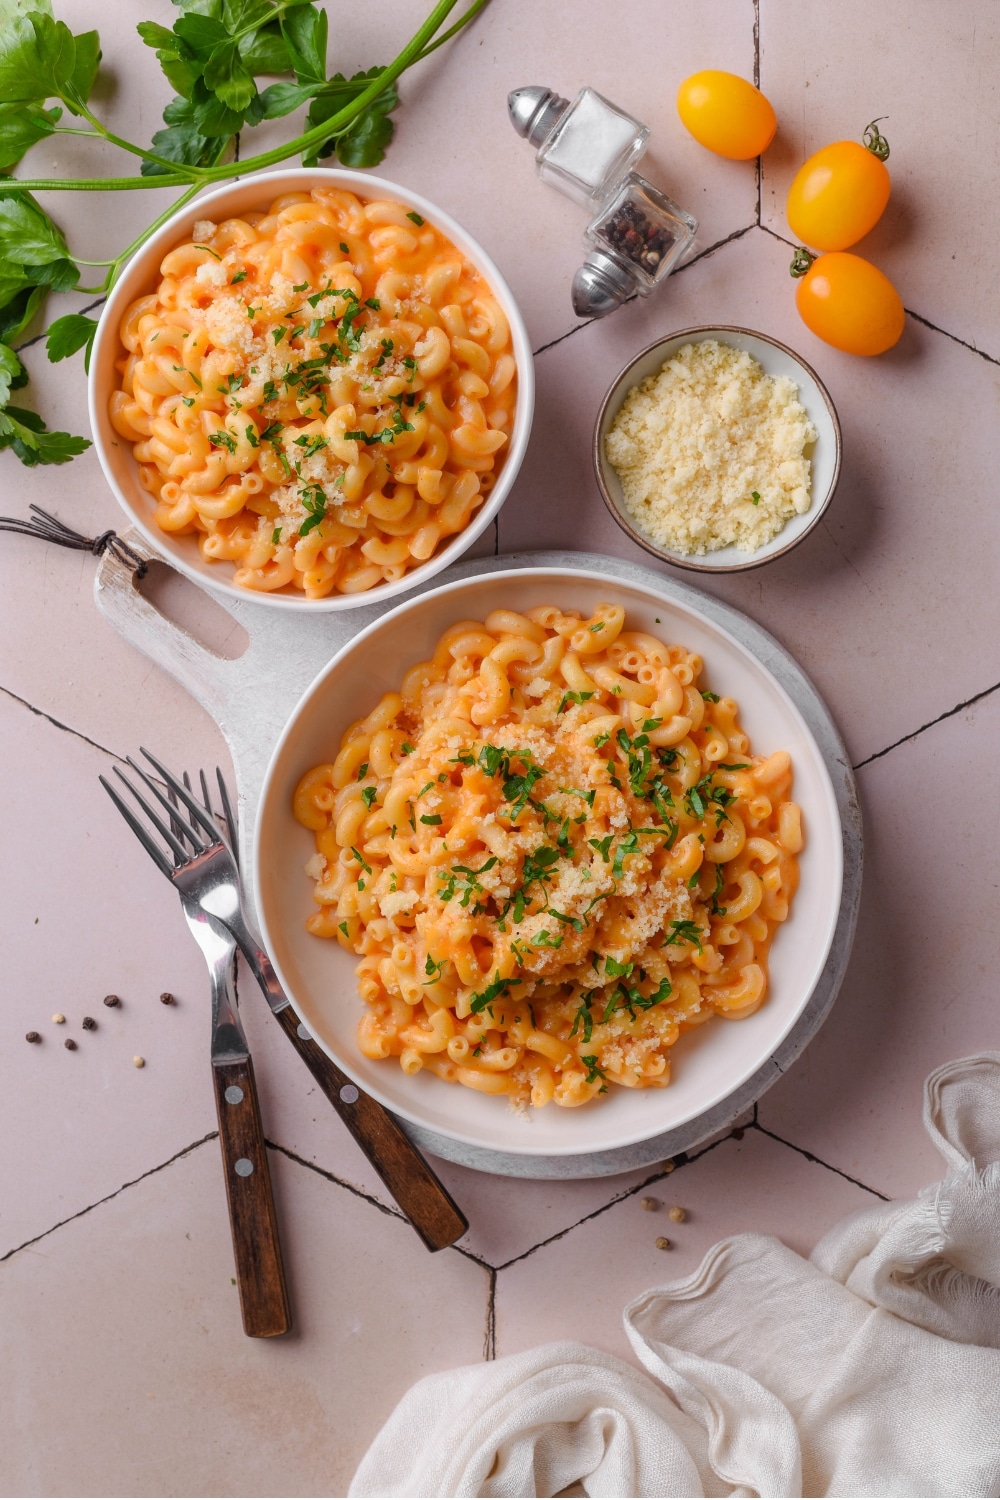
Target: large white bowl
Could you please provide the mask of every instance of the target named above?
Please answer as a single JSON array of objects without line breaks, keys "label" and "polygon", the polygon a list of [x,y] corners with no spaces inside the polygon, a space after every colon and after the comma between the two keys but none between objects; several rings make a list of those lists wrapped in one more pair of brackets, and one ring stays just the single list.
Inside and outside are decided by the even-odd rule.
[{"label": "large white bowl", "polygon": [[[93,348],[89,381],[89,413],[95,448],[108,483],[129,518],[153,548],[189,578],[227,596],[273,608],[311,612],[343,610],[381,602],[404,593],[454,563],[494,519],[512,487],[527,448],[534,406],[534,384],[531,348],[525,324],[511,292],[491,258],[455,219],[425,198],[396,183],[365,173],[343,169],[301,168],[246,176],[196,199],[171,218],[132,258],[104,306]],[[117,434],[108,415],[109,398],[119,382],[114,363],[123,356],[118,327],[129,304],[155,287],[162,258],[189,235],[198,220],[218,220],[263,207],[284,193],[308,191],[322,185],[343,188],[367,199],[387,197],[414,209],[440,229],[483,274],[508,319],[517,367],[518,389],[514,428],[496,484],[464,530],[453,537],[426,562],[410,570],[402,579],[356,594],[337,594],[313,600],[287,593],[264,593],[235,587],[232,582],[233,564],[206,562],[193,536],[175,536],[162,531],[153,520],[154,500],[141,486],[131,444]]]},{"label": "large white bowl", "polygon": [[[362,631],[334,657],[301,699],[277,745],[262,790],[254,853],[254,880],[265,943],[300,1018],[332,1058],[363,1088],[397,1114],[442,1135],[493,1151],[550,1156],[609,1151],[679,1127],[720,1102],[754,1074],[779,1045],[802,1012],[824,968],[839,913],[842,879],[842,833],[835,795],[819,748],[795,704],[763,665],[731,635],[688,605],[672,602],[642,587],[568,569],[527,569],[477,576],[440,587],[404,603]],[[395,1060],[371,1061],[360,1053],[354,1035],[365,1008],[356,991],[355,958],[331,941],[312,937],[303,926],[313,908],[313,883],[303,871],[315,848],[313,835],[295,822],[291,810],[292,792],[304,771],[334,757],[347,724],[368,712],[386,691],[397,689],[405,668],[430,656],[442,631],[461,618],[481,618],[501,606],[519,611],[550,603],[588,615],[604,599],[626,607],[627,628],[646,630],[694,649],[704,657],[706,687],[737,699],[755,753],[788,748],[794,764],[794,796],[802,807],[807,841],[801,860],[801,882],[789,921],[779,929],[771,949],[769,997],[757,1013],[742,1021],[714,1020],[684,1036],[672,1052],[672,1082],[666,1089],[614,1090],[607,1097],[570,1111],[551,1104],[525,1120],[500,1099],[441,1081],[428,1073],[405,1076]]]}]

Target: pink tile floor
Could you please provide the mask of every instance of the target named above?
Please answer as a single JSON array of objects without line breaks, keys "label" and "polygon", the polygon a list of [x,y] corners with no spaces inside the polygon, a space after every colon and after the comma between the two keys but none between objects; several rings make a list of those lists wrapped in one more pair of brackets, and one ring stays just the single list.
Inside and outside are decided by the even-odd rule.
[{"label": "pink tile floor", "polygon": [[[607,518],[589,470],[590,429],[606,382],[631,353],[662,332],[699,323],[741,322],[791,343],[827,382],[843,422],[846,468],[828,519],[797,552],[765,569],[706,585],[765,625],[792,650],[828,700],[858,769],[868,861],[857,941],[844,989],[821,1034],[735,1133],[663,1171],[568,1183],[507,1181],[444,1163],[440,1170],[472,1221],[465,1242],[435,1257],[425,1254],[243,980],[245,1018],[256,1060],[295,1314],[295,1333],[277,1342],[248,1341],[240,1331],[205,1052],[207,995],[202,966],[170,894],[107,805],[96,778],[142,739],[181,765],[226,760],[220,735],[206,713],[108,626],[92,604],[93,559],[13,537],[0,538],[0,840],[5,979],[0,1177],[0,1494],[342,1494],[365,1447],[402,1392],[422,1374],[563,1337],[586,1339],[627,1357],[619,1310],[639,1290],[687,1271],[719,1236],[766,1229],[804,1253],[837,1218],[882,1196],[907,1196],[939,1172],[920,1125],[921,1079],[946,1059],[996,1045],[995,940],[1000,648],[995,460],[1000,363],[992,194],[1000,161],[1000,27],[992,0],[942,6],[852,1],[805,8],[789,0],[577,1],[573,7],[494,0],[473,29],[404,80],[397,139],[382,170],[451,209],[494,254],[525,311],[537,356],[538,401],[532,447],[491,543],[501,551],[562,545],[644,559]],[[587,81],[647,120],[654,131],[646,171],[702,219],[697,256],[658,297],[588,326],[573,318],[567,285],[579,257],[583,213],[535,182],[530,153],[505,124],[506,91],[536,81],[570,93]],[[874,115],[887,115],[894,193],[884,220],[861,247],[896,280],[910,315],[899,347],[878,361],[851,360],[813,339],[794,312],[783,195],[799,161],[824,141],[855,136]],[[781,123],[762,168],[711,158],[683,133],[672,106],[678,81],[702,65],[759,75]],[[95,0],[56,0],[72,28],[102,27],[110,115],[126,136],[149,137],[166,97],[135,38]],[[3,512],[23,515],[34,500],[92,535],[120,519],[91,452],[63,470],[24,470],[0,455]],[[416,24],[422,0],[336,10],[338,66],[371,66]],[[97,258],[150,216],[150,197],[120,193],[112,216],[86,197],[47,198],[79,253]],[[25,351],[36,397],[53,423],[85,431],[85,387],[78,360],[49,368],[37,343]],[[36,148],[31,171],[102,170],[112,161],[88,141]],[[147,0],[134,14],[171,23],[168,0]],[[167,609],[183,591],[160,587]]]}]

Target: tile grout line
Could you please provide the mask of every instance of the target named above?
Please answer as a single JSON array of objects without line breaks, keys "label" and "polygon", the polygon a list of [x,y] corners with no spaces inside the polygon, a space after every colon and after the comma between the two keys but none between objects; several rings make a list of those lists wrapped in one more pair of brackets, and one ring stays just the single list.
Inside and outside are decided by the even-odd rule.
[{"label": "tile grout line", "polygon": [[495,1268],[489,1267],[489,1285],[484,1343],[483,1357],[486,1362],[494,1361],[497,1356],[496,1343],[496,1306],[497,1272]]},{"label": "tile grout line", "polygon": [[929,729],[983,700],[1000,689],[1000,683],[996,683],[958,704],[882,749],[853,766],[855,771],[890,753],[894,749],[916,738]]},{"label": "tile grout line", "polygon": [[[315,1173],[334,1185],[345,1189],[356,1197],[375,1207],[383,1214],[409,1224],[409,1219],[398,1207],[384,1203],[372,1194],[318,1165],[303,1158],[289,1148],[265,1137],[267,1146],[302,1167]],[[495,1274],[494,1267],[473,1252],[457,1243],[443,1248],[454,1251],[488,1271],[491,1275]]]},{"label": "tile grout line", "polygon": [[[904,306],[904,314],[926,327],[978,356],[991,364],[1000,365],[1000,357],[992,355],[945,329],[933,323],[928,319],[911,309]],[[775,239],[793,249],[797,248],[796,242],[779,233],[767,224],[760,222],[758,226]]]},{"label": "tile grout line", "polygon": [[313,1172],[334,1185],[345,1189],[353,1195],[375,1207],[385,1215],[404,1222],[408,1222],[405,1215],[397,1208],[384,1203],[371,1194],[313,1162],[306,1160],[290,1149],[266,1137],[264,1142],[272,1150],[277,1152],[296,1164]]},{"label": "tile grout line", "polygon": [[78,737],[93,748],[124,764],[125,758],[107,747],[91,739],[81,731],[58,720],[45,711],[33,705],[8,688],[0,685],[0,692],[22,706],[35,715],[47,721],[54,727],[73,736]]},{"label": "tile grout line", "polygon": [[[34,346],[47,337],[52,325],[48,326],[30,339],[15,347],[14,353],[18,353]],[[103,305],[107,299],[106,295],[103,295],[79,310],[76,316],[82,316]]]},{"label": "tile grout line", "polygon": [[[655,1172],[632,1188],[625,1190],[570,1225],[546,1238],[496,1267],[498,1273],[503,1271],[531,1256],[537,1251],[560,1240],[582,1226],[654,1184],[663,1181],[673,1173],[663,1170]],[[692,1155],[683,1152],[672,1158],[673,1170],[678,1170],[698,1160],[730,1139],[740,1139],[733,1133],[737,1129],[745,1129],[749,1127],[734,1127],[734,1130]]]},{"label": "tile grout line", "polygon": [[[726,245],[739,239],[758,226],[757,222],[752,222],[709,246],[679,266],[670,274],[676,276],[715,253]],[[578,324],[563,334],[532,351],[533,358],[537,358],[544,353],[595,323],[599,319],[591,318]],[[624,306],[637,300],[638,294],[634,294],[625,300]]]},{"label": "tile grout line", "polygon": [[891,1201],[888,1195],[884,1194],[818,1157],[807,1150],[779,1136],[765,1127],[755,1118],[752,1127],[762,1134],[770,1138],[796,1153],[802,1155],[806,1160],[840,1176],[851,1183],[885,1202]]},{"label": "tile grout line", "polygon": [[[759,90],[761,73],[760,64],[760,0],[753,0],[753,13],[754,17],[753,32],[754,64],[753,83]],[[758,155],[755,164],[756,190],[756,225],[760,228],[762,215],[762,188],[763,166],[762,155]]]},{"label": "tile grout line", "polygon": [[122,1193],[188,1155],[210,1141],[218,1138],[218,1131],[212,1131],[201,1138],[185,1147],[163,1162],[151,1168],[107,1195],[55,1224],[46,1230],[0,1256],[0,1264],[52,1234],[59,1229],[112,1200]]}]

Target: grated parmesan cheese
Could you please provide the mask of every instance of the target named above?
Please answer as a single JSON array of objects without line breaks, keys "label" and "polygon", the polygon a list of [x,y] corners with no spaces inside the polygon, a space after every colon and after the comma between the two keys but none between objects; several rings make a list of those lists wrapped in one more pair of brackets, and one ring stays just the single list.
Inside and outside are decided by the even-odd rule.
[{"label": "grated parmesan cheese", "polygon": [[744,552],[755,552],[779,532],[789,518],[810,509],[810,463],[803,450],[818,437],[791,378],[769,376],[750,354],[712,339],[683,346],[660,370],[629,390],[605,440],[605,453],[621,482],[625,507],[638,528],[657,544],[683,555],[701,555],[732,545]]}]

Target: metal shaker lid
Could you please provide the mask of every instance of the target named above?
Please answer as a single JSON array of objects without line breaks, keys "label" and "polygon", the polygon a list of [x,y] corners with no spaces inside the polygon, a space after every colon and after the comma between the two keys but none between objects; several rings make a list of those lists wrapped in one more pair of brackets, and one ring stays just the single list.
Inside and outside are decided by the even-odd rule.
[{"label": "metal shaker lid", "polygon": [[508,96],[508,111],[511,122],[519,135],[537,148],[542,144],[568,106],[569,101],[544,86],[528,86],[510,92]]}]

